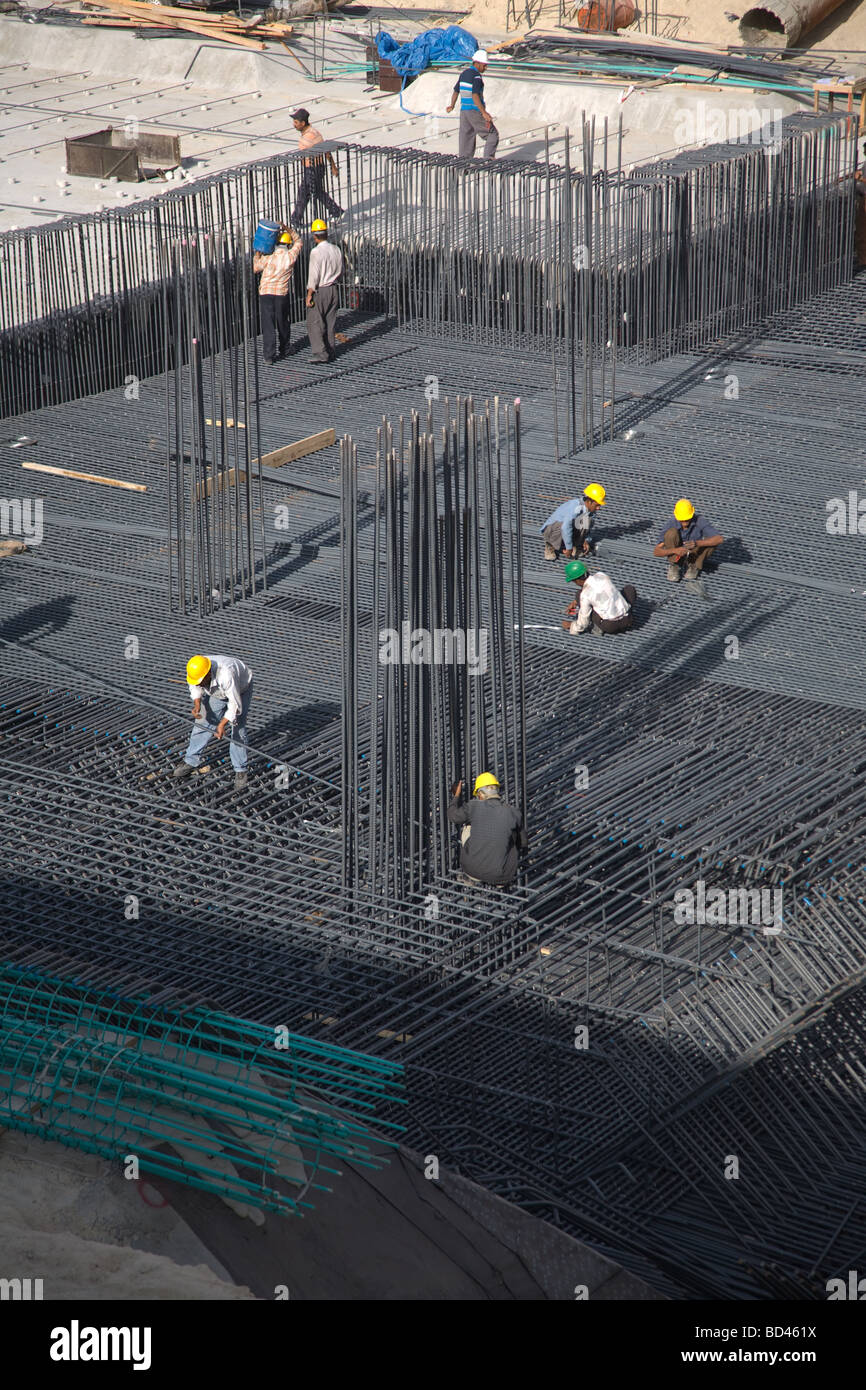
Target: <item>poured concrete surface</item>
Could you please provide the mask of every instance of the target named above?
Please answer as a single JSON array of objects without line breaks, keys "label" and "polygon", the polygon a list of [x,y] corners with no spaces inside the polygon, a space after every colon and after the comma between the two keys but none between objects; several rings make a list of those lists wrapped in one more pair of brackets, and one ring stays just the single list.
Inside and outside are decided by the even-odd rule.
[{"label": "poured concrete surface", "polygon": [[[456,73],[428,71],[407,88],[402,97],[367,89],[364,72],[316,83],[302,73],[286,52],[272,47],[261,55],[194,38],[145,38],[117,31],[29,24],[0,17],[0,231],[52,221],[73,213],[89,213],[159,196],[181,183],[298,148],[290,112],[303,103],[325,137],[361,144],[410,147],[456,154],[458,116],[446,112]],[[563,160],[566,129],[576,136],[583,115],[597,117],[596,166],[604,164],[603,121],[609,119],[608,164],[616,163],[619,116],[623,121],[622,157],[627,166],[671,154],[682,146],[709,142],[759,128],[798,107],[791,97],[672,84],[520,80],[497,76],[495,61],[486,74],[486,97],[501,133],[500,158]],[[67,174],[64,140],[114,125],[135,135],[137,128],[181,136],[183,167],[169,182],[123,183]],[[336,61],[358,61],[365,50],[344,32],[350,24],[331,23],[328,54]],[[312,35],[308,26],[292,44],[307,66],[312,65]]]},{"label": "poured concrete surface", "polygon": [[425,1179],[421,1157],[400,1149],[379,1173],[344,1163],[330,1195],[314,1193],[315,1210],[300,1221],[270,1215],[259,1229],[207,1194],[159,1180],[159,1188],[223,1266],[261,1299],[289,1296],[291,1300],[516,1301],[575,1300],[585,1287],[589,1300],[657,1300],[662,1296],[612,1261],[461,1177],[441,1171],[438,1179]]}]

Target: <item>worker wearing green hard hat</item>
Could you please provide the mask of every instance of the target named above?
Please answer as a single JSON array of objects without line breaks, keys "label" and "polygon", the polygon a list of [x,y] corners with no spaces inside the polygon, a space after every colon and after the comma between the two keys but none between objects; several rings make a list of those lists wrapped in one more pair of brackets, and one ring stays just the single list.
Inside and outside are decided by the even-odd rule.
[{"label": "worker wearing green hard hat", "polygon": [[569,617],[561,623],[564,629],[574,636],[590,630],[595,635],[627,631],[634,626],[634,606],[638,595],[633,585],[625,584],[620,592],[606,574],[599,572],[592,574],[581,560],[570,560],[565,567],[565,579],[578,585],[579,595],[567,610]]}]

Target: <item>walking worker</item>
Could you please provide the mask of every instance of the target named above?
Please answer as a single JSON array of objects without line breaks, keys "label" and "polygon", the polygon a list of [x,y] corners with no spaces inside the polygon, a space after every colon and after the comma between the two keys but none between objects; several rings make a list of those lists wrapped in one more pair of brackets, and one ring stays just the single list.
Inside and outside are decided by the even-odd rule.
[{"label": "walking worker", "polygon": [[483,158],[493,159],[499,143],[499,133],[484,102],[484,84],[482,75],[488,66],[488,56],[485,50],[479,49],[474,53],[470,66],[462,71],[453,90],[451,101],[446,110],[451,113],[459,96],[460,100],[459,157],[470,158],[474,157],[477,136],[484,136]]},{"label": "walking worker", "polygon": [[637,598],[635,587],[627,583],[620,592],[606,574],[599,572],[591,575],[582,561],[572,560],[565,567],[565,579],[578,585],[578,596],[568,609],[570,619],[563,620],[562,626],[574,636],[592,630],[594,635],[627,631],[635,625],[633,609]]},{"label": "walking worker", "polygon": [[252,698],[252,671],[243,661],[229,656],[197,654],[191,657],[186,666],[186,676],[193,705],[192,712],[195,724],[183,762],[174,769],[173,778],[178,779],[189,777],[200,764],[202,752],[213,737],[222,740],[227,728],[231,727],[230,758],[235,772],[234,789],[237,793],[247,786],[247,741],[246,724]]},{"label": "walking worker", "polygon": [[712,550],[723,542],[723,537],[716,533],[711,523],[696,511],[690,500],[682,498],[675,503],[673,516],[667,522],[654,549],[654,556],[668,559],[667,579],[671,582],[679,582],[685,561],[685,580],[692,583],[700,583],[703,566]]},{"label": "walking worker", "polygon": [[483,772],[475,779],[474,798],[466,807],[460,804],[462,780],[452,786],[452,797],[448,809],[448,819],[454,824],[462,826],[460,863],[464,876],[474,883],[498,886],[509,884],[518,872],[518,852],[527,848],[528,838],[517,811],[501,799],[498,780],[490,772]]},{"label": "walking worker", "polygon": [[308,273],[306,300],[306,320],[312,354],[312,362],[327,363],[333,361],[336,351],[336,321],[338,309],[338,285],[343,269],[343,258],[340,249],[328,240],[328,230],[325,221],[317,220],[311,223],[315,244],[310,255]]},{"label": "walking worker", "polygon": [[[321,203],[334,221],[343,215],[343,210],[328,193],[325,186],[326,172],[326,158],[334,176],[338,177],[339,169],[331,151],[323,155],[305,157],[303,161],[303,175],[291,221],[296,230],[300,230],[308,202],[314,198],[314,213],[321,210],[315,203]],[[293,125],[300,134],[298,150],[306,150],[324,142],[323,135],[309,124],[309,111],[305,108],[300,108],[292,114]]]},{"label": "walking worker", "polygon": [[255,251],[253,259],[254,274],[262,273],[259,288],[260,317],[263,343],[263,358],[266,365],[273,365],[277,358],[285,356],[290,345],[289,289],[292,273],[303,246],[302,238],[284,227],[274,250],[268,254]]},{"label": "walking worker", "polygon": [[585,487],[582,497],[570,499],[559,506],[548,518],[539,530],[545,541],[544,558],[548,561],[555,561],[561,551],[567,560],[579,554],[588,555],[593,549],[590,537],[594,515],[600,507],[605,505],[606,491],[600,483],[590,483]]}]

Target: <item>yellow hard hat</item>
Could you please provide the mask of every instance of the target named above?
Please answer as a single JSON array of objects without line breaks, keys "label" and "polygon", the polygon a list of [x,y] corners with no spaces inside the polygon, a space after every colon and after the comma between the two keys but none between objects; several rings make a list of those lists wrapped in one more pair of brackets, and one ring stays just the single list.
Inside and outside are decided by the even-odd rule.
[{"label": "yellow hard hat", "polygon": [[682,498],[675,503],[674,510],[674,516],[676,520],[681,522],[691,520],[695,514],[695,508],[688,499]]},{"label": "yellow hard hat", "polygon": [[583,496],[595,501],[600,506],[605,505],[606,492],[604,486],[599,483],[591,483],[584,488]]},{"label": "yellow hard hat", "polygon": [[500,786],[498,779],[492,774],[488,772],[482,772],[476,779],[474,786],[473,795],[477,795],[480,790],[486,787],[493,786]]},{"label": "yellow hard hat", "polygon": [[207,675],[211,668],[212,663],[209,657],[198,654],[191,657],[187,663],[186,670],[186,675],[188,683],[192,685],[197,685]]},{"label": "yellow hard hat", "polygon": [[288,228],[282,232],[279,239],[281,244],[292,245],[294,238],[293,233]]},{"label": "yellow hard hat", "polygon": [[327,232],[327,226],[326,222],[320,219],[316,219],[312,223],[311,229],[313,233],[318,233]]}]

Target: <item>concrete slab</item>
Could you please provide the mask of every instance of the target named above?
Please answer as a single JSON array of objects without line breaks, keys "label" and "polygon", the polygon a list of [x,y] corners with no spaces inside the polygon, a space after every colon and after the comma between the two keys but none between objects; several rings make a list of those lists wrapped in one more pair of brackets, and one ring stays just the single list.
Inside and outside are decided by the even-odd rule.
[{"label": "concrete slab", "polygon": [[[2,17],[0,27],[0,231],[156,197],[182,180],[189,180],[296,149],[298,140],[289,113],[300,103],[310,110],[313,123],[329,138],[450,153],[456,151],[457,117],[445,112],[455,78],[452,72],[425,73],[399,97],[367,89],[363,72],[316,83],[302,73],[286,52],[250,53],[194,38],[143,39],[118,31],[28,24]],[[566,130],[575,131],[584,114],[597,117],[596,164],[604,164],[603,121],[609,120],[608,163],[616,161],[619,117],[623,120],[622,153],[627,166],[669,155],[684,146],[751,132],[797,108],[792,98],[692,88],[681,84],[630,86],[608,82],[569,82],[507,79],[490,64],[487,99],[501,131],[501,158],[563,160]],[[180,134],[184,166],[176,178],[145,184],[118,184],[66,174],[64,139],[89,133],[110,125]],[[345,36],[348,26],[329,24],[328,55],[363,55],[363,48]],[[313,66],[313,39],[309,26],[294,45],[303,62]]]}]

